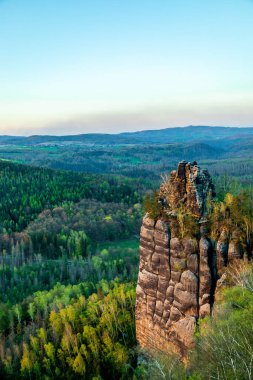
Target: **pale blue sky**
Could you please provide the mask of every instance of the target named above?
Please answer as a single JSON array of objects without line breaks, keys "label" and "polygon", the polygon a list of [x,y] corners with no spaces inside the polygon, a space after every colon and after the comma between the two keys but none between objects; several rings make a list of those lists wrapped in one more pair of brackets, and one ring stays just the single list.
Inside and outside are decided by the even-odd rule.
[{"label": "pale blue sky", "polygon": [[111,132],[180,126],[192,124],[253,126],[253,1],[249,0],[68,0],[0,0],[0,134],[66,133]]}]

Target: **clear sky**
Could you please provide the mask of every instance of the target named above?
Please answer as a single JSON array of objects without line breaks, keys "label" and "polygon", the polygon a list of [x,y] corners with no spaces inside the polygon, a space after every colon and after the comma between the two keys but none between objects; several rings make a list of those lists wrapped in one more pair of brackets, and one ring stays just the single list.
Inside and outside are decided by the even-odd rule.
[{"label": "clear sky", "polygon": [[47,133],[56,134],[96,132],[112,132],[181,126],[191,124],[200,125],[253,126],[253,0],[0,0],[0,134],[24,134]]}]

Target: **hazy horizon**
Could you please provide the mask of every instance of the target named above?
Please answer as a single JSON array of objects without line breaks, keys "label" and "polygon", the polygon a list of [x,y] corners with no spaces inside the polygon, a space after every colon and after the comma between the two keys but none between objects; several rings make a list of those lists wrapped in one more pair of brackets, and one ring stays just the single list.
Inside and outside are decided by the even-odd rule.
[{"label": "hazy horizon", "polygon": [[240,127],[249,127],[253,125],[253,52],[251,48],[253,31],[253,1],[222,0],[208,1],[195,0],[163,1],[142,0],[132,3],[114,0],[61,1],[60,5],[49,0],[32,2],[28,0],[0,0],[0,43],[1,49],[0,72],[0,134],[17,135],[52,134],[58,135],[88,133],[115,133],[190,125],[220,125]]},{"label": "hazy horizon", "polygon": [[238,126],[212,125],[185,125],[183,126],[175,126],[153,129],[142,129],[134,130],[130,131],[126,130],[119,132],[109,132],[105,131],[101,132],[95,132],[73,133],[46,133],[22,134],[0,134],[0,136],[21,137],[30,137],[38,135],[41,136],[68,136],[66,135],[72,136],[84,134],[105,134],[114,135],[128,133],[137,133],[149,131],[160,131],[168,129],[187,128],[199,128],[203,127],[212,128],[223,128],[234,129],[232,128],[239,129],[246,129],[248,128],[252,130],[253,126],[243,127]]}]

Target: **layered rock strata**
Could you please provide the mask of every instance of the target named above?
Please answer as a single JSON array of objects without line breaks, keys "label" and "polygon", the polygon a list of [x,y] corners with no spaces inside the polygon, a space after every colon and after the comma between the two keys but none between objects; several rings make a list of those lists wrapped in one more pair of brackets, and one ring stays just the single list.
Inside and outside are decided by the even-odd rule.
[{"label": "layered rock strata", "polygon": [[[140,263],[137,289],[136,312],[136,327],[137,339],[142,347],[151,350],[167,352],[176,351],[183,356],[193,344],[193,337],[198,319],[210,314],[213,302],[217,277],[216,250],[218,258],[217,263],[219,269],[227,264],[229,257],[239,258],[241,252],[235,238],[228,241],[228,236],[222,230],[216,249],[207,234],[206,221],[207,203],[212,201],[215,194],[211,178],[208,172],[199,168],[196,162],[190,163],[183,161],[178,164],[177,170],[171,172],[171,176],[165,179],[160,189],[158,202],[162,205],[162,214],[154,220],[148,214],[144,217],[140,235]],[[194,223],[195,229],[193,234],[183,233],[182,229],[187,228],[187,223]]]}]

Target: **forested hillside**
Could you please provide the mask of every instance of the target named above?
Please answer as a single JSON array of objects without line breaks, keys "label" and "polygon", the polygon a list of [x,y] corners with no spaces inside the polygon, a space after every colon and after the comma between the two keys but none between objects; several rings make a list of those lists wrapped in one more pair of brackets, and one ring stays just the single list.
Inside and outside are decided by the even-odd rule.
[{"label": "forested hillside", "polygon": [[253,139],[252,128],[231,128],[187,127],[185,128],[166,129],[158,131],[144,131],[131,134],[109,135],[101,135],[97,134],[73,136],[33,136],[26,138],[3,138],[0,147],[0,158],[30,165],[88,173],[123,175],[129,178],[141,178],[150,180],[152,189],[154,180],[156,180],[158,185],[160,174],[169,172],[183,158],[188,161],[193,161],[197,157],[200,165],[209,169],[212,175],[221,175],[225,173],[249,183],[252,179],[253,160],[252,149]]},{"label": "forested hillside", "polygon": [[[215,333],[216,345],[222,347],[223,308],[214,326],[209,322],[205,325],[210,335],[199,334],[197,346],[186,370],[177,357],[148,359],[144,352],[140,352],[136,342],[134,313],[135,291],[139,260],[139,231],[143,212],[143,200],[146,206],[155,207],[151,190],[158,186],[160,173],[172,167],[173,159],[166,159],[166,148],[170,158],[175,152],[175,147],[141,147],[128,147],[101,148],[104,153],[96,155],[108,166],[108,154],[112,155],[112,166],[118,160],[114,174],[97,173],[101,168],[90,174],[23,165],[8,161],[0,161],[0,304],[0,378],[54,379],[71,378],[100,379],[135,379],[164,378],[197,380],[209,378],[201,366],[199,356],[202,351],[207,355],[206,346]],[[217,229],[226,222],[229,227],[231,213],[242,224],[252,213],[252,176],[247,162],[239,160],[217,160],[207,159],[206,164],[214,175],[217,195]],[[235,313],[247,316],[251,306],[250,296],[251,288],[247,285],[247,299],[243,299],[238,310],[236,298],[244,288],[240,279],[237,292],[231,289],[223,296],[232,312],[229,322],[237,332],[241,328],[240,317],[234,325]],[[214,351],[209,361],[210,374],[214,374],[217,369],[215,362],[218,351]],[[244,379],[245,371],[237,362],[236,374],[243,373],[238,379]],[[250,269],[244,277],[247,284],[252,283]],[[180,155],[183,146],[177,146],[178,152],[174,158]],[[206,146],[194,146],[200,153]],[[82,149],[76,148],[74,161]],[[248,231],[252,234],[251,222],[249,218]],[[66,151],[66,160],[73,147]],[[143,169],[146,164],[150,168],[148,172]],[[249,365],[245,354],[245,368]],[[127,176],[119,175],[121,169]],[[231,198],[235,206],[231,209]],[[187,151],[186,145],[184,152],[187,157]],[[130,150],[133,157],[127,155]]]},{"label": "forested hillside", "polygon": [[[147,184],[134,180],[117,177],[90,175],[59,171],[1,162],[1,189],[0,222],[1,227],[0,242],[1,300],[15,302],[20,301],[26,296],[38,290],[49,289],[58,282],[74,284],[86,280],[93,281],[94,284],[102,278],[110,280],[118,276],[122,279],[130,279],[137,274],[137,239],[142,213],[142,200]],[[113,242],[107,248],[107,242]],[[116,245],[123,240],[123,245]]]},{"label": "forested hillside", "polygon": [[168,0],[0,0],[0,380],[253,380],[253,45],[253,1],[199,0],[172,1]]},{"label": "forested hillside", "polygon": [[130,351],[136,346],[134,320],[135,284],[138,268],[138,242],[137,238],[142,214],[142,200],[149,183],[120,177],[59,171],[15,164],[5,161],[0,163],[1,198],[0,211],[0,223],[1,227],[0,242],[0,343],[1,350],[0,373],[2,378],[20,377],[25,378],[74,378],[78,375],[93,378],[104,373],[106,377],[118,378],[122,375],[127,376],[134,371],[130,366],[136,366],[136,355]]},{"label": "forested hillside", "polygon": [[224,127],[220,126],[189,126],[185,127],[173,127],[156,130],[146,130],[134,132],[126,132],[115,134],[93,133],[74,135],[57,136],[51,135],[35,135],[27,137],[23,136],[0,136],[0,144],[21,145],[29,145],[51,143],[58,143],[67,144],[74,142],[88,144],[98,144],[102,145],[119,144],[133,144],[150,143],[154,144],[159,143],[172,143],[198,141],[214,141],[221,140],[222,143],[227,140],[249,137],[253,136],[253,128]]},{"label": "forested hillside", "polygon": [[92,199],[101,202],[108,202],[124,204],[131,206],[141,201],[144,192],[148,185],[147,183],[121,177],[91,175],[62,171],[57,171],[15,164],[8,162],[0,161],[0,200],[1,204],[0,211],[0,227],[2,232],[7,231],[8,233],[16,231],[21,231],[42,211],[47,208],[52,208],[70,202],[77,202],[83,199]]}]

